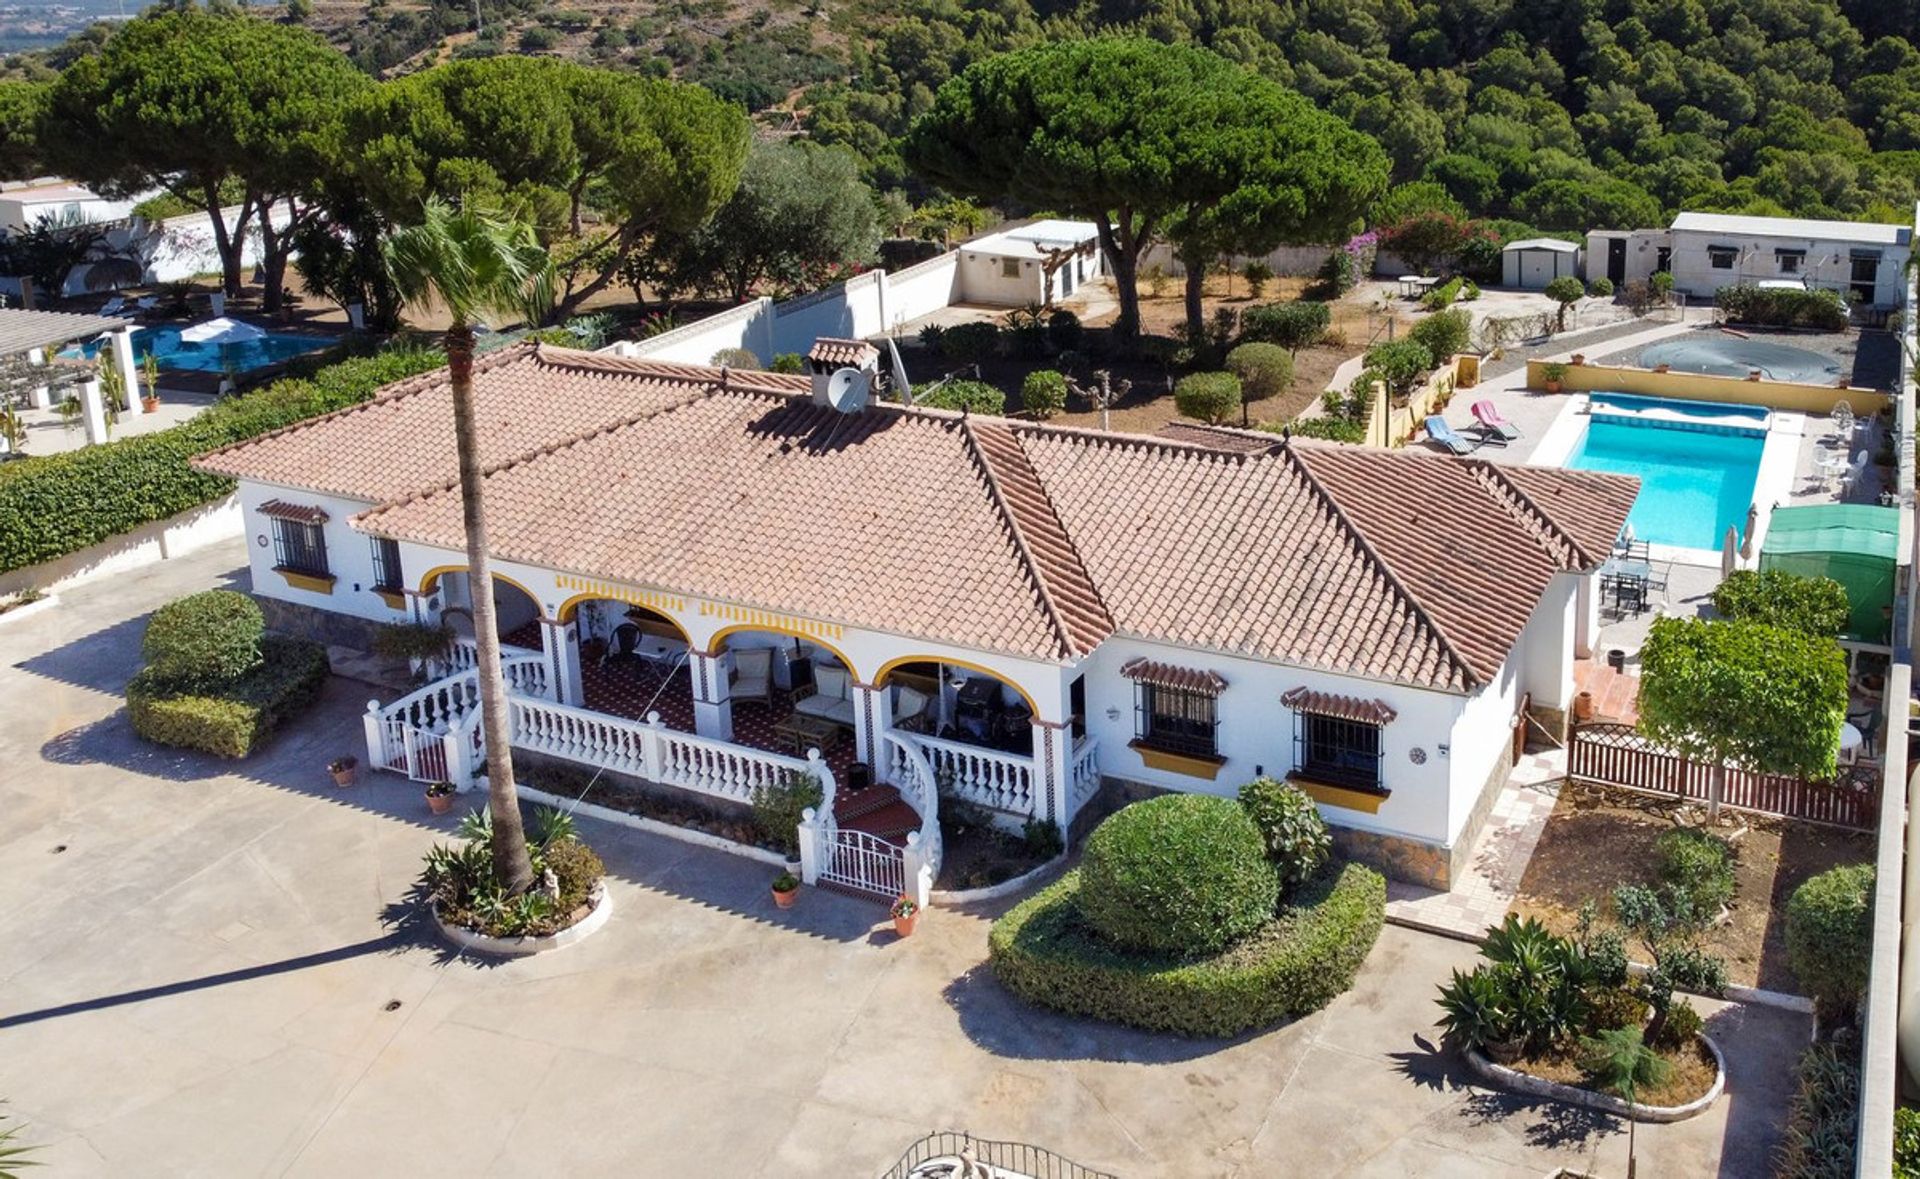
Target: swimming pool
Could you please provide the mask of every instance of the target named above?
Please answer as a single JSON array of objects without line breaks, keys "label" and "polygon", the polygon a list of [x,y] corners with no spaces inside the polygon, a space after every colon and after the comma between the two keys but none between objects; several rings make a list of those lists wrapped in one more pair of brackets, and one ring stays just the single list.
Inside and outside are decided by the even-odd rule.
[{"label": "swimming pool", "polygon": [[1742,528],[1753,497],[1770,415],[1764,407],[1714,404],[1596,392],[1590,401],[1590,417],[1584,437],[1564,464],[1569,468],[1632,475],[1640,478],[1643,486],[1628,519],[1635,537],[1655,544],[1697,549],[1719,549],[1729,524]]},{"label": "swimming pool", "polygon": [[[143,362],[150,353],[160,369],[223,373],[229,370],[244,373],[300,355],[329,347],[334,341],[329,338],[285,333],[269,333],[260,339],[221,345],[185,342],[181,339],[179,328],[137,329],[133,337],[136,362]],[[96,340],[63,350],[60,355],[69,359],[96,358],[104,342]]]},{"label": "swimming pool", "polygon": [[1839,361],[1809,349],[1731,335],[1721,335],[1702,338],[1686,338],[1653,344],[1639,353],[1639,367],[1653,369],[1664,363],[1676,371],[1744,378],[1757,368],[1766,379],[1832,385],[1843,373]]}]

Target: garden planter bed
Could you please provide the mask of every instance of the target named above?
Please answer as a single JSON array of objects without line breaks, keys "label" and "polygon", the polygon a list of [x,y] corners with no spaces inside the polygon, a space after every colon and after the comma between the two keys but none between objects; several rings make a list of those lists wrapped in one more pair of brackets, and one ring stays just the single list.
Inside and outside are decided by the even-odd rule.
[{"label": "garden planter bed", "polygon": [[578,907],[569,916],[569,923],[554,933],[540,936],[495,937],[473,929],[450,923],[443,918],[436,903],[428,904],[436,928],[445,940],[465,950],[501,956],[526,956],[559,949],[583,940],[603,926],[611,913],[612,901],[603,881],[594,886],[590,904]]},{"label": "garden planter bed", "polygon": [[[1511,910],[1515,915],[1535,917],[1558,933],[1573,930],[1580,905],[1588,899],[1605,896],[1617,884],[1654,878],[1654,838],[1672,827],[1677,802],[1594,785],[1566,782],[1529,863]],[[1745,823],[1746,831],[1737,838],[1736,897],[1727,921],[1705,932],[1702,948],[1725,959],[1731,984],[1793,994],[1803,990],[1786,963],[1784,916],[1787,899],[1804,880],[1837,865],[1873,859],[1872,836],[1754,815],[1741,815],[1717,832],[1728,835]]]},{"label": "garden planter bed", "polygon": [[1673,1066],[1673,1074],[1663,1086],[1646,1094],[1650,1101],[1628,1103],[1624,1099],[1584,1086],[1579,1068],[1571,1061],[1559,1057],[1520,1061],[1514,1066],[1501,1065],[1474,1048],[1466,1048],[1464,1054],[1470,1068],[1481,1078],[1511,1090],[1651,1123],[1668,1123],[1686,1120],[1706,1110],[1725,1090],[1725,1064],[1718,1046],[1708,1036],[1700,1035],[1691,1054],[1663,1054]]},{"label": "garden planter bed", "polygon": [[23,620],[54,608],[59,602],[58,595],[45,594],[28,600],[23,600],[17,597],[0,602],[0,625],[5,625]]}]

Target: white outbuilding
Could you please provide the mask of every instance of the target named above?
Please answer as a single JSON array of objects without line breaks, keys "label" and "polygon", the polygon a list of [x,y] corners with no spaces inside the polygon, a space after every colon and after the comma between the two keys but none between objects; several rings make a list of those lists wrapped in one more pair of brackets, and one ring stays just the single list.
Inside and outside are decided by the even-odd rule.
[{"label": "white outbuilding", "polygon": [[1580,248],[1576,243],[1550,238],[1536,238],[1509,242],[1502,250],[1503,285],[1512,288],[1543,290],[1553,279],[1564,276],[1578,276],[1580,269]]}]

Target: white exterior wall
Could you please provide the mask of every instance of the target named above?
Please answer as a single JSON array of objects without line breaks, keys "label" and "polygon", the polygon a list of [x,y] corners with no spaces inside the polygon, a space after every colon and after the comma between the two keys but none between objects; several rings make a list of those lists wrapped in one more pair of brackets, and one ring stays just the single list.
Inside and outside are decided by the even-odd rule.
[{"label": "white exterior wall", "polygon": [[623,356],[648,358],[670,363],[709,364],[715,354],[725,349],[745,348],[761,356],[763,363],[771,360],[769,334],[772,300],[762,297],[641,341],[625,341],[616,346],[616,353]]},{"label": "white exterior wall", "polygon": [[1609,242],[1618,239],[1626,241],[1625,271],[1621,283],[1650,281],[1658,266],[1660,248],[1670,245],[1668,230],[1596,231],[1588,233],[1583,258],[1582,276],[1588,281],[1608,276],[1609,256]]},{"label": "white exterior wall", "polygon": [[[1042,302],[1044,280],[1038,253],[1025,257],[972,250],[962,246],[960,250],[959,283],[963,302],[998,306],[1021,307]],[[1003,262],[1009,259],[1018,264],[1020,271],[1018,277],[1006,277],[1003,272]]]},{"label": "white exterior wall", "polygon": [[1564,710],[1568,708],[1574,694],[1573,663],[1582,575],[1563,573],[1554,578],[1517,643],[1513,657],[1519,663],[1521,679],[1520,692],[1530,695],[1535,706]]},{"label": "white exterior wall", "polygon": [[[1899,307],[1904,299],[1903,278],[1910,251],[1905,247],[1828,238],[1795,238],[1722,233],[1689,229],[1671,230],[1672,262],[1675,289],[1695,299],[1710,300],[1722,286],[1776,280],[1805,281],[1814,287],[1847,291],[1851,284],[1851,251],[1857,248],[1878,251],[1881,257],[1874,300],[1862,306],[1873,310]],[[1711,266],[1709,247],[1725,246],[1740,250],[1733,268],[1717,269]],[[1782,273],[1775,252],[1781,249],[1805,251],[1799,272]]]},{"label": "white exterior wall", "polygon": [[[1434,842],[1452,844],[1461,833],[1493,771],[1513,739],[1513,721],[1517,711],[1522,657],[1517,648],[1490,685],[1464,701],[1453,723],[1444,754],[1437,758],[1448,776],[1449,813],[1444,835]],[[1426,749],[1432,761],[1437,749],[1430,747]]]},{"label": "white exterior wall", "polygon": [[949,306],[960,299],[958,251],[951,251],[895,273],[888,274],[885,279],[886,314],[886,330],[893,331],[905,323]]},{"label": "white exterior wall", "polygon": [[0,230],[22,231],[33,227],[43,220],[58,222],[93,223],[120,219],[129,215],[134,203],[132,198],[116,201],[97,196],[80,199],[70,197],[48,197],[26,193],[0,194]]},{"label": "white exterior wall", "polygon": [[863,339],[882,334],[888,329],[883,306],[885,275],[878,271],[870,271],[846,282],[797,299],[773,305],[772,348],[774,353],[796,352],[804,355],[819,338]]},{"label": "white exterior wall", "polygon": [[[372,539],[350,526],[349,518],[376,505],[371,503],[253,482],[241,482],[238,488],[253,591],[260,596],[380,622],[404,621],[407,611],[393,609],[372,589],[374,579]],[[260,504],[277,499],[290,504],[319,507],[329,515],[323,527],[328,567],[335,580],[330,594],[292,586],[275,568],[272,519],[259,513]],[[410,578],[415,571],[403,558],[403,570]]]},{"label": "white exterior wall", "polygon": [[[1392,793],[1375,815],[1319,804],[1326,819],[1343,826],[1443,844],[1458,822],[1449,823],[1450,763],[1438,750],[1450,740],[1465,698],[1450,694],[1119,637],[1108,640],[1081,666],[1087,676],[1087,730],[1100,741],[1100,764],[1105,774],[1172,790],[1231,796],[1261,773],[1282,778],[1295,766],[1293,712],[1280,703],[1281,694],[1298,687],[1387,702],[1399,715],[1382,730],[1384,782]],[[1179,666],[1217,671],[1228,683],[1217,702],[1218,752],[1227,760],[1213,781],[1148,768],[1129,744],[1135,737],[1134,684],[1118,673],[1127,660],[1141,656]],[[1410,754],[1415,747],[1425,750],[1425,762],[1416,765]]]}]

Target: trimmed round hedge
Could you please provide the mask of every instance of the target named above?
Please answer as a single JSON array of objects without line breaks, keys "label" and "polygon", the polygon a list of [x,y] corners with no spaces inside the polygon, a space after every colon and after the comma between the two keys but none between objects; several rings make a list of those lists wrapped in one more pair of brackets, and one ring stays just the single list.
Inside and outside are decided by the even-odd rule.
[{"label": "trimmed round hedge", "polygon": [[1348,988],[1383,926],[1385,879],[1362,864],[1348,863],[1331,867],[1305,884],[1275,919],[1222,952],[1196,961],[1119,951],[1088,927],[1080,910],[1087,891],[1083,871],[1074,871],[995,921],[989,936],[990,965],[1004,987],[1028,1002],[1070,1014],[1195,1037],[1227,1037],[1319,1009]]},{"label": "trimmed round hedge", "polygon": [[1872,942],[1872,914],[1875,868],[1870,862],[1837,867],[1807,879],[1791,894],[1786,911],[1786,943],[1789,965],[1805,989],[1828,1017],[1849,1014],[1863,997],[1867,988]]},{"label": "trimmed round hedge", "polygon": [[1088,925],[1118,948],[1188,957],[1214,953],[1272,919],[1280,894],[1260,830],[1237,800],[1197,794],[1169,794],[1132,804],[1105,820],[1086,841],[1080,874],[1085,886],[1079,907]]},{"label": "trimmed round hedge", "polygon": [[208,687],[233,682],[261,664],[265,622],[260,606],[245,594],[228,590],[210,590],[182,597],[155,610],[144,635],[143,648],[149,671],[156,680],[177,685]]}]

